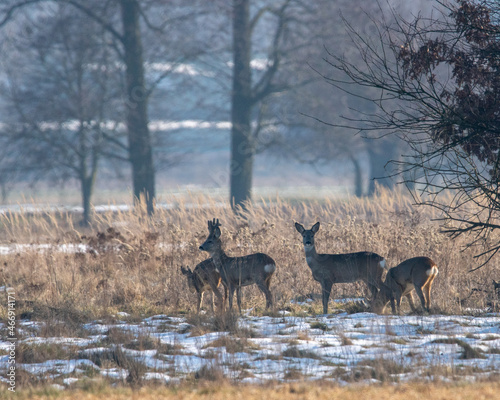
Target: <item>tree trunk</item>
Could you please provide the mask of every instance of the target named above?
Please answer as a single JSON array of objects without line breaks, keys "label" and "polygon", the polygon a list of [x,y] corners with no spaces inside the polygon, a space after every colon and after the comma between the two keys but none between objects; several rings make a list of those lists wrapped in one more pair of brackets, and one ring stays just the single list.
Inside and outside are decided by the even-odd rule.
[{"label": "tree trunk", "polygon": [[251,128],[252,92],[251,86],[252,80],[250,64],[251,44],[249,21],[249,0],[234,0],[233,5],[233,59],[234,63],[233,72],[231,120],[232,124],[231,133],[230,193],[230,200],[233,207],[240,206],[251,199],[251,195],[253,168],[253,159],[255,151]]},{"label": "tree trunk", "polygon": [[349,156],[353,164],[354,170],[354,180],[355,194],[358,198],[363,196],[363,179],[361,165],[359,161],[355,156],[351,154],[350,156]]},{"label": "tree trunk", "polygon": [[84,227],[89,225],[91,220],[90,216],[91,208],[91,199],[95,178],[95,173],[93,177],[83,177],[81,180],[82,203],[83,209],[83,217],[81,223]]},{"label": "tree trunk", "polygon": [[368,193],[370,196],[374,194],[376,189],[376,184],[383,187],[390,188],[394,188],[394,181],[389,177],[394,174],[391,169],[391,165],[387,163],[393,160],[397,160],[399,157],[397,144],[394,140],[390,141],[388,140],[374,144],[373,139],[366,139],[368,142],[367,151],[369,155],[370,173],[370,179]]},{"label": "tree trunk", "polygon": [[[98,152],[93,152],[90,165],[87,164],[87,160],[85,156],[81,158],[80,163],[79,180],[80,178],[82,200],[83,214],[81,224],[82,226],[86,226],[90,225],[91,219],[91,199],[96,179],[98,166],[98,160],[99,156]],[[83,149],[85,139],[82,133],[80,137],[81,144],[80,149]]]},{"label": "tree trunk", "polygon": [[120,0],[123,28],[123,39],[126,73],[127,102],[126,106],[129,154],[132,170],[134,200],[139,202],[143,197],[147,205],[147,211],[150,216],[154,212],[155,180],[150,135],[148,126],[147,103],[148,98],[145,85],[142,42],[139,22],[140,12],[137,0]]}]

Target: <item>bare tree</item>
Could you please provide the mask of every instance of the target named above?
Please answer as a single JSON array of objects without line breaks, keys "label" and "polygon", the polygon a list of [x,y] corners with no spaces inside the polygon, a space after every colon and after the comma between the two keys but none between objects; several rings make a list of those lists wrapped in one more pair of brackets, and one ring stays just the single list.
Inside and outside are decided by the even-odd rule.
[{"label": "bare tree", "polygon": [[[45,7],[68,5],[99,25],[108,35],[107,45],[116,52],[124,69],[125,95],[124,104],[128,143],[128,160],[131,164],[134,200],[145,199],[148,214],[152,214],[154,210],[155,186],[155,170],[153,162],[153,154],[151,133],[149,129],[148,109],[150,97],[157,85],[170,73],[177,63],[204,50],[191,46],[186,46],[186,40],[181,40],[182,30],[178,29],[178,25],[194,27],[192,20],[205,11],[202,6],[198,12],[199,3],[187,3],[180,1],[164,2],[156,0],[141,1],[137,0],[113,0],[104,2],[96,0],[5,0],[0,7],[0,27],[10,27],[16,18],[30,12],[37,13]],[[160,53],[166,56],[164,60],[174,67],[157,74],[146,74],[147,61],[157,60]],[[147,45],[154,42],[155,50],[143,48],[143,40],[145,33],[149,33]],[[168,49],[170,57],[165,55],[166,47],[161,40],[173,48]],[[147,60],[144,55],[154,56]],[[152,80],[148,81],[148,76],[153,76]]]},{"label": "bare tree", "polygon": [[[0,27],[8,24],[13,18],[15,13],[24,8],[43,3],[50,3],[69,4],[102,26],[113,38],[113,43],[123,58],[126,71],[127,97],[126,101],[129,161],[132,167],[134,199],[144,197],[147,204],[148,213],[153,213],[153,202],[155,195],[154,172],[151,148],[151,141],[148,126],[147,106],[148,94],[145,86],[142,43],[141,38],[140,20],[142,11],[139,1],[135,0],[119,0],[108,2],[85,1],[75,0],[47,1],[27,1],[11,0],[5,2],[0,9]],[[118,21],[115,15],[117,11],[122,15]]]},{"label": "bare tree", "polygon": [[[274,146],[273,151],[280,156],[292,158],[306,164],[324,167],[329,164],[334,171],[351,169],[353,192],[357,195],[371,195],[375,190],[375,182],[382,186],[392,187],[396,181],[390,178],[391,172],[387,163],[392,159],[399,157],[404,143],[394,137],[387,137],[382,140],[375,134],[366,131],[364,135],[353,135],[343,118],[352,119],[361,113],[374,113],[375,107],[371,102],[362,100],[361,96],[374,91],[368,87],[349,88],[360,96],[350,96],[326,84],[321,75],[332,75],[331,71],[324,66],[325,49],[334,54],[341,54],[356,63],[360,56],[348,46],[350,40],[342,22],[342,17],[347,18],[362,30],[363,34],[369,35],[373,33],[370,24],[372,18],[383,15],[383,9],[377,6],[376,2],[353,6],[352,2],[344,0],[333,2],[316,2],[314,9],[309,11],[315,16],[307,24],[307,29],[300,32],[307,40],[306,46],[296,46],[293,57],[308,68],[301,74],[308,74],[307,85],[299,85],[273,99],[278,102],[279,107],[274,106],[271,111],[282,119],[283,131],[279,141],[279,146]],[[296,69],[286,71],[292,76],[298,74]],[[348,177],[343,174],[342,181]],[[296,43],[302,43],[299,38]]]},{"label": "bare tree", "polygon": [[[291,69],[292,55],[305,41],[306,37],[302,36],[303,43],[291,40],[292,36],[301,32],[300,27],[305,25],[305,16],[314,15],[302,2],[293,0],[283,0],[279,2],[268,2],[258,3],[254,12],[250,12],[251,0],[233,0],[232,20],[233,24],[233,66],[231,100],[231,124],[230,199],[232,206],[243,206],[245,202],[251,199],[251,194],[254,156],[263,144],[269,145],[268,138],[259,137],[266,127],[280,123],[272,115],[274,111],[270,104],[273,97],[306,82],[283,72]],[[251,65],[256,59],[257,48],[264,57],[257,75]]]},{"label": "bare tree", "polygon": [[[499,123],[500,87],[499,60],[500,26],[498,22],[499,2],[486,0],[476,1],[461,0],[450,2],[436,1],[435,14],[428,17],[418,16],[408,21],[395,14],[396,23],[376,23],[377,33],[376,39],[363,36],[347,23],[347,28],[363,62],[355,63],[350,59],[330,53],[327,61],[333,69],[342,73],[342,78],[325,77],[330,83],[346,92],[372,102],[376,109],[373,114],[361,113],[346,124],[360,132],[376,132],[381,136],[395,134],[408,143],[412,152],[398,163],[403,169],[405,183],[416,184],[413,192],[417,203],[434,207],[441,211],[445,230],[454,237],[464,234],[470,234],[469,246],[478,246],[477,257],[483,257],[480,267],[489,261],[500,249],[500,240],[496,234],[500,225],[499,184],[500,178],[499,160],[500,138]],[[379,95],[371,97],[354,92],[349,87],[377,89]],[[444,197],[444,193],[451,193],[452,197]]]},{"label": "bare tree", "polygon": [[111,155],[126,158],[126,144],[117,137],[116,125],[109,121],[118,120],[115,108],[121,92],[119,75],[116,70],[116,60],[108,47],[104,45],[107,33],[94,21],[77,13],[74,9],[63,6],[58,8],[56,13],[45,13],[30,21],[30,28],[26,34],[12,38],[8,46],[13,54],[15,49],[21,56],[11,56],[6,72],[10,82],[3,89],[8,94],[6,99],[10,117],[2,130],[2,138],[6,149],[17,157],[2,159],[2,166],[11,171],[21,168],[34,179],[38,179],[42,174],[54,180],[76,179],[81,185],[84,224],[90,223],[91,197],[99,164],[103,157]]}]

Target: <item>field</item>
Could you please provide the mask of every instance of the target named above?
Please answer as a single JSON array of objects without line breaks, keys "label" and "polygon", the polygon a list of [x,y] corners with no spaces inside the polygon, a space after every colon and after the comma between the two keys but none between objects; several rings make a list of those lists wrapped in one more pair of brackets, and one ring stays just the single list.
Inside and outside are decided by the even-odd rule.
[{"label": "field", "polygon": [[[476,272],[468,273],[481,262],[473,257],[476,249],[465,248],[467,238],[450,239],[433,220],[439,216],[428,209],[416,209],[409,198],[399,192],[381,191],[375,198],[283,202],[280,198],[259,201],[237,217],[220,199],[198,195],[172,199],[150,219],[140,210],[112,207],[97,214],[92,228],[80,228],[74,221],[75,216],[67,212],[5,212],[0,218],[1,252],[0,285],[5,293],[0,309],[2,338],[8,337],[8,294],[12,295],[16,318],[16,388],[36,391],[69,389],[101,394],[110,384],[147,390],[144,398],[162,387],[174,385],[187,399],[194,395],[194,389],[220,382],[224,389],[216,390],[213,398],[226,398],[241,385],[256,393],[264,389],[268,398],[279,397],[278,390],[300,390],[315,379],[327,393],[335,390],[340,398],[349,398],[354,387],[372,397],[380,389],[388,399],[397,390],[418,394],[424,382],[437,382],[436,391],[458,398],[456,386],[468,382],[483,392],[494,391],[500,365],[500,316],[492,279],[500,280],[500,270],[497,258]],[[318,283],[313,280],[306,263],[300,236],[292,225],[295,220],[309,227],[318,220],[322,225],[316,237],[318,251],[336,253],[370,250],[385,256],[390,268],[407,258],[420,255],[430,256],[440,268],[432,292],[433,306],[431,315],[380,316],[369,312],[362,299],[368,293],[363,283],[333,285],[330,314],[322,315]],[[194,266],[208,256],[197,249],[207,234],[207,220],[216,217],[222,222],[222,237],[228,254],[235,255],[264,252],[275,258],[278,267],[271,286],[277,304],[273,311],[264,311],[264,296],[254,287],[243,288],[243,315],[213,316],[207,299],[202,313],[196,316],[195,295],[189,291],[179,266]],[[0,342],[0,372],[6,391],[9,341]],[[391,386],[371,386],[398,383],[396,390]],[[466,389],[458,393],[468,399]],[[410,313],[405,303],[403,313]],[[165,391],[165,398],[175,392]]]},{"label": "field", "polygon": [[446,385],[438,384],[405,384],[396,386],[382,385],[341,387],[325,384],[301,383],[297,384],[237,386],[221,385],[203,385],[195,387],[169,388],[143,388],[139,390],[102,388],[91,393],[79,391],[59,392],[54,390],[36,391],[27,392],[16,397],[20,399],[38,400],[43,399],[54,399],[63,400],[82,399],[91,400],[105,398],[109,400],[120,400],[124,399],[143,400],[169,399],[184,400],[229,400],[243,398],[247,400],[280,400],[285,398],[291,400],[333,399],[342,400],[368,400],[376,398],[381,398],[387,400],[419,400],[426,398],[437,400],[493,400],[499,398],[500,385],[498,383]]}]

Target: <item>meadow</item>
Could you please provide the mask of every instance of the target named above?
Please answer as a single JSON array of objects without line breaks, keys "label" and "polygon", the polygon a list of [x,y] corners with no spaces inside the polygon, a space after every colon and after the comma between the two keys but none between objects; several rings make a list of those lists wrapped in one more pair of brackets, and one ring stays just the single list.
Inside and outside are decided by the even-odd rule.
[{"label": "meadow", "polygon": [[[2,256],[0,267],[0,286],[15,292],[15,309],[19,334],[17,362],[27,367],[18,369],[18,386],[35,388],[49,384],[81,389],[117,382],[127,386],[144,386],[144,374],[158,372],[158,366],[149,371],[147,357],[138,362],[129,351],[153,351],[166,355],[162,360],[168,362],[170,356],[187,355],[182,349],[186,345],[164,339],[171,331],[186,338],[219,333],[210,343],[221,340],[226,353],[233,354],[264,347],[265,331],[260,327],[280,323],[290,316],[297,327],[288,332],[280,351],[269,358],[302,360],[296,366],[287,365],[282,375],[273,378],[278,382],[314,380],[316,365],[306,373],[300,371],[306,358],[319,359],[297,345],[303,342],[323,340],[323,347],[348,346],[353,353],[370,354],[367,346],[360,346],[337,323],[336,317],[380,318],[391,346],[402,346],[398,351],[406,357],[413,339],[422,334],[442,333],[443,321],[435,322],[431,331],[426,331],[424,318],[443,315],[454,324],[452,339],[432,338],[428,340],[462,356],[471,356],[468,341],[478,339],[490,342],[478,359],[487,359],[488,365],[478,370],[483,381],[497,376],[499,332],[495,321],[485,331],[467,330],[467,326],[482,326],[470,319],[464,322],[458,316],[470,318],[498,317],[498,299],[491,280],[500,278],[499,261],[495,258],[480,270],[470,273],[482,261],[474,258],[476,249],[466,248],[467,237],[449,238],[435,220],[440,217],[432,209],[413,207],[411,198],[400,192],[380,190],[374,198],[303,200],[261,199],[237,215],[219,198],[199,194],[162,200],[170,207],[159,208],[151,219],[143,209],[112,207],[96,214],[92,227],[82,228],[77,225],[77,216],[69,212],[6,212],[0,216],[0,249]],[[314,281],[305,260],[301,238],[294,228],[294,220],[309,228],[318,220],[322,225],[316,237],[317,252],[340,253],[371,250],[385,257],[390,268],[413,256],[429,256],[438,264],[439,272],[432,289],[433,306],[430,317],[418,316],[412,331],[399,332],[390,324],[413,324],[397,317],[371,315],[359,299],[368,295],[364,283],[336,284],[332,291],[331,315],[323,317],[318,283]],[[256,287],[243,288],[244,316],[212,316],[207,299],[201,315],[196,315],[195,295],[188,290],[186,279],[180,272],[180,265],[193,267],[208,256],[198,249],[208,234],[207,221],[218,217],[222,224],[222,239],[227,253],[233,256],[265,251],[277,262],[277,269],[271,284],[276,306],[272,311],[264,311],[265,298]],[[448,381],[460,381],[474,373],[475,364],[466,364],[467,371],[454,376],[459,366],[440,360],[417,373],[387,364],[379,372],[365,355],[362,368],[372,371],[360,373],[360,368],[320,360],[320,364],[333,368],[325,376],[339,382],[399,382],[439,376]],[[180,373],[178,365],[170,383],[217,381],[253,381],[246,373],[228,374],[224,367],[236,359],[212,357],[200,352],[199,359],[210,360],[205,366],[197,361],[195,370]],[[56,360],[83,360],[78,368],[60,371],[51,364],[39,373],[28,366]],[[7,300],[0,304],[2,338],[7,336]],[[159,322],[153,330],[129,328],[146,325],[155,317]],[[101,356],[83,356],[83,351],[100,348]],[[95,373],[93,365],[103,370],[120,370],[126,373]],[[285,336],[286,324],[272,332],[274,336]],[[363,330],[363,323],[352,323],[351,331]],[[316,338],[325,333],[332,334],[330,339]],[[163,376],[147,382],[166,382]],[[401,379],[403,373],[411,374],[411,379]],[[462,337],[456,330],[464,326]],[[0,348],[0,357],[8,353]],[[211,344],[208,353],[218,346]],[[410,312],[406,303],[402,311]],[[360,358],[350,356],[358,364]]]}]

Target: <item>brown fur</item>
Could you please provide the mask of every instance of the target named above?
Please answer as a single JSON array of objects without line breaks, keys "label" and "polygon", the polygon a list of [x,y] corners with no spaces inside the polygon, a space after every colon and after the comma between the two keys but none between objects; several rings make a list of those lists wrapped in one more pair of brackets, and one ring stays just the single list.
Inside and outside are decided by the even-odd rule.
[{"label": "brown fur", "polygon": [[430,291],[434,280],[438,273],[437,267],[434,261],[427,257],[415,257],[404,261],[397,266],[389,270],[387,274],[386,279],[380,291],[372,303],[373,310],[377,312],[382,312],[390,301],[391,303],[392,312],[396,314],[396,305],[397,307],[397,312],[400,313],[400,306],[402,297],[405,296],[408,300],[413,311],[416,310],[413,300],[412,293],[414,289],[421,301],[422,308],[430,312],[431,302]]},{"label": "brown fur", "polygon": [[216,270],[215,264],[213,262],[212,258],[203,261],[198,264],[192,272],[189,267],[185,268],[181,266],[181,273],[187,277],[189,288],[197,293],[197,313],[200,312],[204,291],[211,290],[212,292],[212,300],[211,305],[212,313],[214,310],[214,296],[217,297],[219,307],[224,308],[227,297],[227,290],[224,286],[224,300],[218,289],[221,282],[221,278],[219,273]]},{"label": "brown fur", "polygon": [[366,283],[372,294],[373,299],[382,283],[382,278],[385,262],[384,258],[375,253],[367,252],[362,252],[342,254],[317,254],[315,247],[314,238],[315,233],[319,230],[320,223],[318,221],[310,230],[306,230],[301,224],[295,223],[296,230],[302,235],[306,258],[307,263],[312,272],[313,278],[321,284],[322,291],[323,311],[326,315],[328,311],[328,303],[333,283],[347,283],[361,280]]}]

